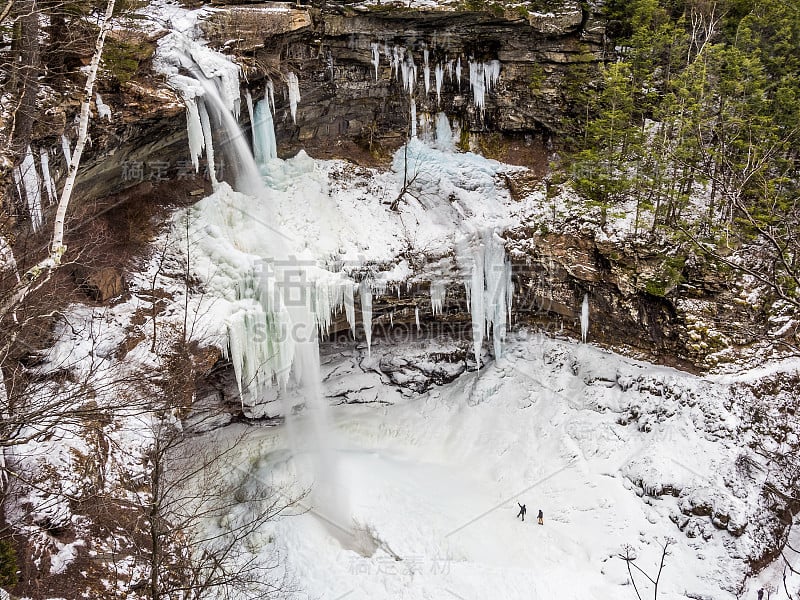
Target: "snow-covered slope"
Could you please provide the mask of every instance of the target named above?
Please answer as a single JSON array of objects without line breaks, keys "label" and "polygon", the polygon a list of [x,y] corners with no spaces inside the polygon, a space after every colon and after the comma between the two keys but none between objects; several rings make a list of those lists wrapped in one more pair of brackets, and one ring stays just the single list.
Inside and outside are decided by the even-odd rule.
[{"label": "snow-covered slope", "polygon": [[[636,597],[621,553],[629,544],[639,566],[655,578],[663,542],[672,540],[659,586],[659,599],[696,598],[725,600],[736,597],[748,571],[745,562],[759,535],[748,519],[758,508],[758,487],[739,474],[735,461],[742,453],[729,385],[698,378],[670,369],[630,361],[587,345],[520,332],[503,359],[421,395],[399,396],[369,360],[355,361],[350,353],[327,358],[328,395],[341,397],[342,389],[375,389],[374,404],[338,405],[334,414],[339,479],[335,483],[347,500],[346,516],[334,515],[324,499],[307,499],[259,535],[258,553],[277,553],[302,591],[296,597],[385,599],[406,598],[606,599]],[[264,429],[234,458],[235,471],[249,470],[250,477],[291,486],[296,495],[311,485],[312,440],[289,441],[284,428]],[[639,590],[651,598],[651,585],[634,569]],[[528,506],[526,522],[516,519],[518,501]],[[544,526],[538,526],[535,517],[540,508],[544,513]],[[404,346],[385,350],[402,357]]]}]

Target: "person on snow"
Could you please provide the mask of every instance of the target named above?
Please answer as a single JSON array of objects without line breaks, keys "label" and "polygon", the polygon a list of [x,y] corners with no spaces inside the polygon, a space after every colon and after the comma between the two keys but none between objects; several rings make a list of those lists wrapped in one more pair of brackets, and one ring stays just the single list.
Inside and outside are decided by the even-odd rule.
[{"label": "person on snow", "polygon": [[527,511],[526,507],[525,505],[518,502],[518,504],[520,508],[519,512],[516,517],[522,517],[522,521],[524,522],[525,515]]},{"label": "person on snow", "polygon": [[537,520],[539,525],[543,525],[543,512],[541,509],[538,511]]}]

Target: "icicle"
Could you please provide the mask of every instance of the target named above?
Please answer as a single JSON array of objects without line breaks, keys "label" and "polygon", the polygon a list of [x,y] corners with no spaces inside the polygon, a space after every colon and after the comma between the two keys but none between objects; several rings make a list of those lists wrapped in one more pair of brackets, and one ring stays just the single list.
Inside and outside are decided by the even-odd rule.
[{"label": "icicle", "polygon": [[425,92],[426,96],[430,93],[430,76],[429,55],[429,51],[426,47],[423,51],[424,63],[424,74]]},{"label": "icicle", "polygon": [[444,73],[442,65],[440,63],[435,66],[435,80],[437,100],[437,105],[441,106],[441,90],[443,81]]},{"label": "icicle", "polygon": [[417,137],[416,102],[412,98],[410,105],[411,134],[412,139],[413,138]]},{"label": "icicle", "polygon": [[402,48],[393,45],[391,63],[391,67],[392,73],[395,79],[399,80],[400,76],[400,65],[402,61],[401,52]]},{"label": "icicle", "polygon": [[255,126],[254,109],[254,105],[251,93],[249,89],[250,88],[246,88],[245,95],[246,103],[248,111],[249,120],[251,128],[251,135],[253,144],[255,144]]},{"label": "icicle", "polygon": [[98,119],[106,118],[110,123],[112,120],[112,115],[110,107],[104,103],[99,93],[96,93],[96,106],[98,115]]},{"label": "icicle", "polygon": [[413,96],[413,94],[417,76],[417,68],[414,62],[411,52],[408,52],[404,61],[402,61],[401,66],[403,85],[404,89],[409,93],[409,96]]},{"label": "icicle", "polygon": [[485,106],[485,97],[487,93],[491,92],[498,82],[501,69],[501,63],[497,60],[493,60],[488,63],[473,62],[469,61],[470,77],[470,83],[473,93],[473,102],[476,108],[483,110]]},{"label": "icicle", "polygon": [[273,117],[271,113],[268,98],[266,97],[256,104],[255,111],[255,120],[253,126],[253,149],[255,161],[259,165],[266,165],[268,160],[277,158],[277,148]]},{"label": "icicle", "polygon": [[455,67],[455,73],[457,82],[457,86],[460,92],[461,86],[461,78],[462,68],[460,55],[457,59]]},{"label": "icicle", "polygon": [[71,164],[71,155],[70,144],[68,139],[64,133],[61,137],[63,156],[64,154],[65,162],[68,169]]},{"label": "icicle", "polygon": [[394,311],[391,311],[389,317],[390,315],[390,328],[394,329],[393,319]]},{"label": "icicle", "polygon": [[351,330],[352,335],[355,340],[356,336],[356,324],[355,313],[354,294],[355,286],[354,282],[347,280],[343,291],[344,295],[344,299],[343,299],[346,317]]},{"label": "icicle", "polygon": [[199,103],[197,106],[199,114],[202,131],[205,144],[207,165],[209,177],[213,185],[217,185],[216,171],[215,167],[213,143],[212,138],[212,132],[208,113],[206,108],[205,103],[202,99],[198,99]]},{"label": "icicle", "polygon": [[375,73],[375,78],[377,82],[379,78],[380,49],[379,44],[377,43],[371,43],[372,55],[372,63],[374,67]]},{"label": "icicle", "polygon": [[419,124],[421,131],[421,140],[428,142],[433,142],[433,135],[431,122],[431,118],[430,113],[424,112],[419,115]]},{"label": "icicle", "polygon": [[297,76],[292,72],[290,72],[287,77],[289,96],[290,110],[293,121],[296,125],[296,114],[298,102],[301,100],[299,89],[299,82]]},{"label": "icicle", "polygon": [[453,136],[449,120],[444,112],[439,112],[436,116],[436,144],[441,150],[450,151],[454,150],[454,143]]},{"label": "icicle", "polygon": [[57,201],[56,194],[56,188],[51,173],[49,165],[49,152],[43,148],[40,151],[40,158],[42,174],[48,199],[48,204],[52,204]]},{"label": "icicle", "polygon": [[418,334],[420,332],[421,332],[419,309],[418,307],[415,307],[415,322]]},{"label": "icicle", "polygon": [[485,231],[457,244],[457,254],[464,278],[468,306],[472,317],[473,348],[476,364],[480,366],[480,356],[485,335],[492,333],[495,358],[499,358],[502,354],[506,335],[513,291],[511,284],[511,266],[506,256],[502,238],[492,230]]},{"label": "icicle", "polygon": [[485,105],[485,94],[486,90],[484,74],[484,67],[482,63],[469,61],[469,80],[473,95],[473,103],[475,107],[482,111]]},{"label": "icicle", "polygon": [[32,151],[30,146],[28,146],[22,162],[20,166],[20,173],[22,182],[25,192],[27,206],[34,232],[38,232],[41,227],[43,219],[41,200],[41,185]]},{"label": "icicle", "polygon": [[581,317],[581,334],[582,342],[586,344],[589,327],[589,310],[590,310],[588,293],[584,295],[582,304]]},{"label": "icicle", "polygon": [[266,85],[265,99],[268,95],[272,109],[271,111],[274,115],[276,110],[275,106],[274,91],[274,86],[272,80],[268,78]]},{"label": "icicle", "polygon": [[435,281],[431,281],[430,287],[431,307],[433,316],[440,314],[442,314],[443,310],[444,299],[446,291],[446,286],[444,281],[437,280]]},{"label": "icicle", "polygon": [[187,130],[191,161],[197,173],[199,170],[199,159],[205,146],[205,137],[197,103],[202,101],[202,99],[192,98],[184,98],[186,108]]},{"label": "icicle", "polygon": [[508,319],[507,283],[509,279],[510,263],[506,256],[503,241],[493,230],[487,230],[483,232],[484,242],[484,272],[486,291],[485,311],[486,317],[486,330],[488,335],[490,327],[493,338],[494,352],[496,358],[501,357],[506,336]]},{"label": "icicle", "polygon": [[[0,235],[0,272],[10,270],[12,270],[18,282],[20,279],[14,255],[11,246],[4,237]],[[2,395],[6,389],[0,389],[0,402],[2,399]],[[2,373],[0,373],[0,384],[2,381]]]},{"label": "icicle", "polygon": [[361,301],[362,313],[362,319],[368,350],[368,355],[371,354],[372,320],[372,291],[369,282],[365,280],[360,283],[359,293]]},{"label": "icicle", "polygon": [[493,60],[484,65],[484,74],[486,82],[486,89],[490,92],[494,89],[499,81],[499,79],[501,68],[501,64],[499,60]]},{"label": "icicle", "polygon": [[331,51],[328,51],[326,60],[328,69],[330,74],[331,81],[335,80],[335,76],[334,61],[333,56]]}]

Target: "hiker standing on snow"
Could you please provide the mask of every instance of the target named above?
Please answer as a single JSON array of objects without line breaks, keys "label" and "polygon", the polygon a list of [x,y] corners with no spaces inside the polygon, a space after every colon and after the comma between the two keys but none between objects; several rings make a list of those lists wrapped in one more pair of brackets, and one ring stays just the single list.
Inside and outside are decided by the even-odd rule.
[{"label": "hiker standing on snow", "polygon": [[538,512],[537,520],[539,525],[543,525],[543,511],[540,509]]},{"label": "hiker standing on snow", "polygon": [[527,511],[526,507],[525,505],[518,502],[518,504],[520,508],[519,512],[516,517],[522,517],[522,521],[524,522],[525,515]]}]

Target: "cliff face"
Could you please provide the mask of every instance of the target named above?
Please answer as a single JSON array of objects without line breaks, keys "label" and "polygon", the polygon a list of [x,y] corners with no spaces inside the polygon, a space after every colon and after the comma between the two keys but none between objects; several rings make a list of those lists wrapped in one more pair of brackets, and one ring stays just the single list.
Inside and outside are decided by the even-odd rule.
[{"label": "cliff face", "polygon": [[[272,8],[231,7],[209,18],[203,29],[213,44],[232,47],[250,67],[249,78],[255,97],[263,96],[263,79],[269,77],[275,84],[277,108],[276,128],[282,154],[292,154],[301,147],[335,156],[343,143],[354,142],[374,153],[379,147],[395,148],[407,135],[412,99],[418,116],[443,112],[460,123],[463,132],[498,133],[528,140],[529,144],[565,130],[567,117],[582,109],[574,104],[571,91],[587,84],[592,68],[602,57],[603,27],[593,14],[583,11],[577,2],[565,1],[560,11],[543,15],[508,12],[501,14],[445,11],[439,12],[393,9],[287,10],[283,13],[284,31],[262,26],[264,11]],[[485,65],[499,60],[500,76],[495,87],[486,90],[484,107],[479,106],[470,84],[470,63]],[[294,121],[289,114],[286,79],[290,72],[297,74],[301,98]],[[403,67],[411,69],[412,61],[417,73],[413,90],[404,85]],[[441,68],[439,91],[437,95],[436,68]]]},{"label": "cliff face", "polygon": [[[303,148],[316,158],[339,157],[368,163],[384,161],[409,135],[412,100],[418,117],[443,112],[461,128],[461,143],[510,162],[518,162],[542,172],[551,145],[569,126],[569,119],[585,108],[574,103],[579,91],[593,85],[592,71],[603,57],[604,30],[598,15],[568,0],[557,11],[543,15],[508,12],[501,14],[447,11],[425,12],[396,8],[298,8],[287,4],[230,6],[211,14],[202,27],[211,44],[236,55],[244,70],[246,84],[254,100],[263,99],[268,80],[275,88],[275,120],[279,155],[288,156]],[[596,227],[543,233],[536,223],[525,223],[505,233],[515,277],[514,323],[526,323],[579,336],[581,300],[589,293],[592,314],[589,339],[682,366],[708,366],[706,356],[735,340],[724,324],[753,320],[738,312],[727,288],[727,278],[705,265],[665,257],[667,249],[596,239]],[[82,189],[86,197],[109,196],[152,176],[154,165],[168,165],[165,179],[179,179],[189,160],[185,116],[174,95],[155,103],[156,90],[149,90],[141,110],[131,107],[100,137],[82,175]],[[462,289],[449,291],[443,315],[433,318],[428,291],[423,284],[396,296],[375,297],[375,326],[388,332],[390,324],[414,327],[419,307],[422,329],[469,331],[470,316]],[[484,103],[478,102],[470,81],[470,67],[484,70]],[[300,99],[293,119],[287,81],[291,72],[297,76]],[[403,68],[415,73],[413,90],[404,80]],[[349,328],[343,320],[332,327],[333,333]],[[499,64],[499,76],[493,86],[488,81]],[[194,188],[204,186],[199,177],[186,184]],[[132,176],[131,165],[144,167]]]}]

